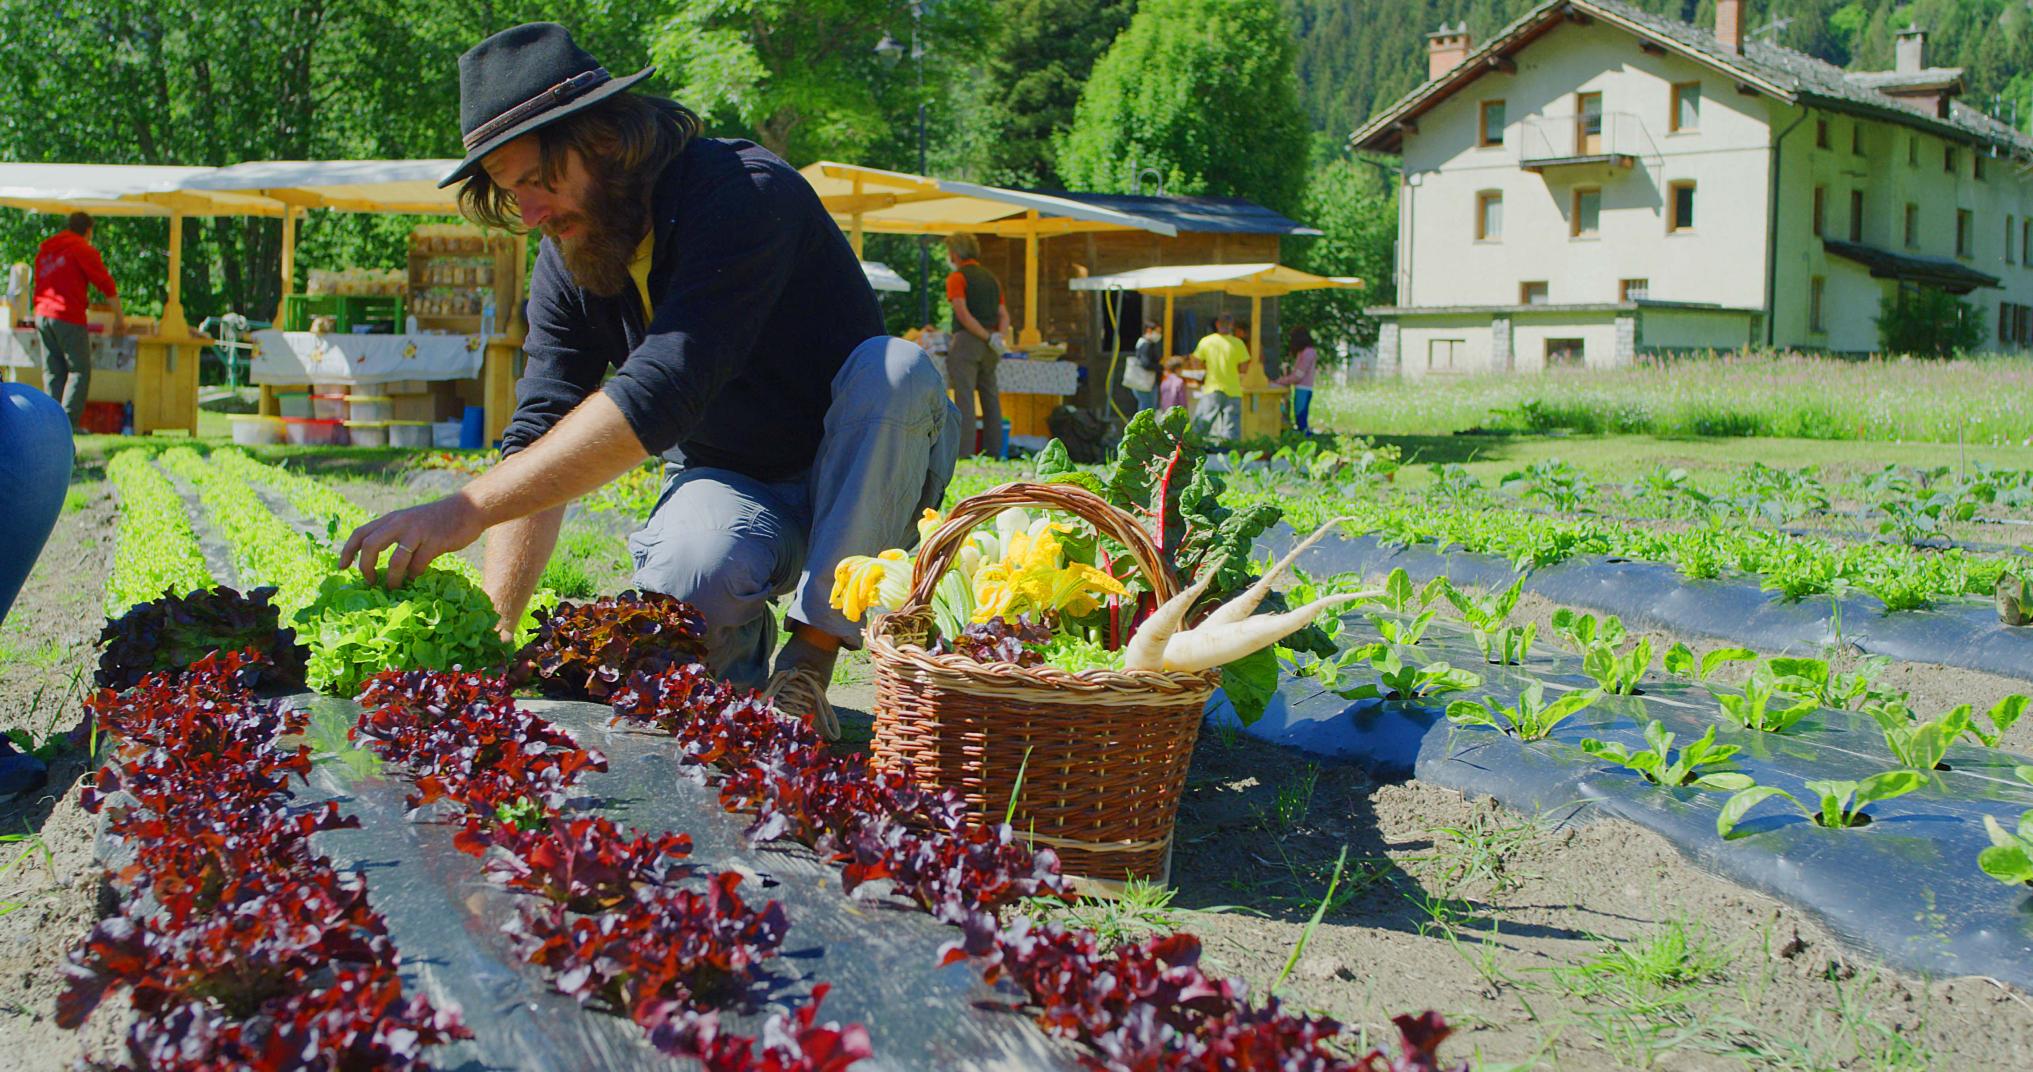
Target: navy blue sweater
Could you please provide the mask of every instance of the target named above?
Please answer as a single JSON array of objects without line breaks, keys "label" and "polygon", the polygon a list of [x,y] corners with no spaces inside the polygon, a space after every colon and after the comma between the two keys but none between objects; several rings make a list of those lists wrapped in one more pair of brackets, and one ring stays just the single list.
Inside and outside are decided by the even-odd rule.
[{"label": "navy blue sweater", "polygon": [[833,378],[854,346],[885,332],[878,306],[852,248],[804,178],[778,157],[749,142],[695,138],[658,179],[652,198],[653,253],[647,288],[655,312],[647,325],[634,287],[610,298],[587,293],[574,282],[552,240],[542,240],[531,278],[525,372],[517,386],[517,408],[501,440],[505,456],[536,440],[596,388],[611,366],[619,369],[604,387],[646,449],[697,466],[727,468],[767,482],[794,477],[811,466],[821,438]]}]

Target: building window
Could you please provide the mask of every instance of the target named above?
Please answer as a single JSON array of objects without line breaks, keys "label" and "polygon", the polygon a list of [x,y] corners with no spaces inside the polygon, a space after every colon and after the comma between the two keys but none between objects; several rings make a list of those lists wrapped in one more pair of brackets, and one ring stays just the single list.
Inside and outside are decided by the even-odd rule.
[{"label": "building window", "polygon": [[1956,221],[1956,250],[1958,257],[1973,257],[1973,212],[1965,209],[1957,211]]},{"label": "building window", "polygon": [[1919,243],[1918,230],[1918,219],[1919,215],[1917,203],[1906,203],[1904,211],[1904,220],[1903,235],[1904,245],[1908,248],[1918,248]]},{"label": "building window", "polygon": [[1849,240],[1853,243],[1860,243],[1864,241],[1864,223],[1865,217],[1864,194],[1863,190],[1852,190],[1850,196]]},{"label": "building window", "polygon": [[1503,194],[1498,191],[1484,191],[1477,194],[1476,207],[1475,238],[1479,241],[1499,241],[1503,233]]},{"label": "building window", "polygon": [[1809,331],[1815,333],[1825,333],[1824,308],[1825,278],[1820,276],[1810,277],[1809,299]]},{"label": "building window", "polygon": [[1620,280],[1619,287],[1619,301],[1624,303],[1646,300],[1649,296],[1649,283],[1646,278]]},{"label": "building window", "polygon": [[1506,111],[1506,102],[1501,99],[1481,101],[1480,110],[1479,147],[1499,147],[1505,143]]},{"label": "building window", "polygon": [[1599,232],[1601,204],[1601,190],[1597,188],[1576,188],[1572,194],[1571,217],[1571,234],[1576,237],[1595,237]]},{"label": "building window", "polygon": [[1864,156],[1863,137],[1863,124],[1859,122],[1852,125],[1851,149],[1852,155]]},{"label": "building window", "polygon": [[1813,187],[1811,220],[1814,236],[1819,237],[1826,237],[1826,187],[1822,186]]},{"label": "building window", "polygon": [[1954,174],[1957,170],[1957,154],[1955,149],[1951,146],[1944,147],[1943,164],[1944,172]]},{"label": "building window", "polygon": [[1428,343],[1427,368],[1429,372],[1453,372],[1456,368],[1456,363],[1465,346],[1465,339],[1430,339]]},{"label": "building window", "polygon": [[1575,156],[1592,156],[1603,154],[1604,112],[1601,92],[1585,92],[1575,94]]},{"label": "building window", "polygon": [[1697,83],[1682,83],[1672,86],[1671,113],[1669,123],[1669,132],[1693,131],[1698,129],[1701,98],[1701,85]]},{"label": "building window", "polygon": [[2012,331],[2015,321],[2012,304],[2001,302],[1998,311],[1999,316],[1998,323],[1997,340],[2001,345],[2010,340]]},{"label": "building window", "polygon": [[2017,221],[2015,216],[2007,215],[2005,219],[2004,236],[2004,261],[2008,264],[2016,263],[2015,254],[2015,248],[2017,236]]},{"label": "building window", "polygon": [[1908,162],[1909,166],[1918,166],[1918,140],[1917,135],[1911,135],[1908,141]]},{"label": "building window", "polygon": [[1541,305],[1550,304],[1549,287],[1547,281],[1528,281],[1521,283],[1519,305]]},{"label": "building window", "polygon": [[1668,193],[1668,214],[1667,228],[1669,232],[1691,231],[1695,225],[1695,198],[1696,184],[1691,181],[1677,181],[1669,184]]},{"label": "building window", "polygon": [[1985,158],[1981,152],[1973,152],[1973,178],[1978,181],[1984,181],[1986,177]]},{"label": "building window", "polygon": [[1830,149],[1830,125],[1827,119],[1816,119],[1816,147],[1820,149]]},{"label": "building window", "polygon": [[2028,250],[2033,248],[2033,216],[2021,221],[2021,235],[2020,248],[2022,255],[2022,263],[2033,263],[2027,261],[2026,256]]},{"label": "building window", "polygon": [[1547,369],[1570,368],[1577,369],[1585,367],[1585,341],[1580,338],[1548,338],[1545,342],[1544,362]]}]

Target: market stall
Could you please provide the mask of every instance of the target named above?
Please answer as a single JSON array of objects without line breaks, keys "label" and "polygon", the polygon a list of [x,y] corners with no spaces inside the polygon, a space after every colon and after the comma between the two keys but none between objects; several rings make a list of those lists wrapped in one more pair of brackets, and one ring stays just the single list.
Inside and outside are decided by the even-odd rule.
[{"label": "market stall", "polygon": [[1360,278],[1319,276],[1275,263],[1251,263],[1153,267],[1128,272],[1074,279],[1069,284],[1074,291],[1132,291],[1165,298],[1164,314],[1160,321],[1164,332],[1164,353],[1178,353],[1173,336],[1175,300],[1183,296],[1210,292],[1251,298],[1250,325],[1254,329],[1249,340],[1252,360],[1243,380],[1242,439],[1277,435],[1284,427],[1284,402],[1289,389],[1272,385],[1264,369],[1262,300],[1302,290],[1361,288],[1366,285]]},{"label": "market stall", "polygon": [[[0,164],[0,206],[53,214],[85,211],[97,217],[166,217],[169,222],[167,285],[160,320],[130,316],[131,333],[118,339],[105,330],[111,317],[99,317],[100,331],[94,333],[93,370],[87,401],[132,407],[132,430],[140,435],[169,429],[196,433],[199,352],[213,340],[190,329],[181,304],[182,233],[184,217],[272,213],[260,199],[231,192],[198,192],[188,184],[214,170],[208,168],[89,164],[12,164]],[[11,379],[39,381],[41,343],[24,323],[30,310],[5,308],[6,339],[0,342],[0,362]]]},{"label": "market stall", "polygon": [[940,236],[961,232],[1023,239],[1025,246],[1025,280],[1023,308],[1012,358],[1004,361],[998,375],[1003,413],[1011,423],[1011,436],[1049,436],[1045,418],[1078,386],[1078,366],[1052,360],[1038,361],[1036,371],[1023,368],[1027,357],[1057,358],[1065,353],[1065,346],[1047,344],[1038,327],[1039,241],[1049,236],[1108,231],[1147,231],[1170,236],[1177,232],[1170,223],[1052,195],[994,187],[822,160],[800,170],[860,254],[867,233]]},{"label": "market stall", "polygon": [[[282,418],[293,437],[317,434],[319,429],[294,422],[347,419],[364,428],[392,420],[400,427],[452,424],[469,405],[480,409],[479,435],[464,434],[466,445],[497,440],[513,412],[513,386],[523,333],[519,317],[524,286],[525,239],[456,224],[430,224],[410,233],[406,269],[390,273],[357,270],[312,274],[305,295],[294,294],[296,225],[307,210],[457,216],[457,189],[438,189],[437,180],[456,163],[439,159],[390,161],[285,161],[245,163],[211,172],[188,183],[199,190],[261,197],[277,205],[283,221],[283,301],[276,329],[255,333],[251,379],[262,387],[262,415]],[[305,394],[365,400],[342,409],[313,409],[302,399],[280,397]],[[372,443],[386,439],[369,429]]]}]

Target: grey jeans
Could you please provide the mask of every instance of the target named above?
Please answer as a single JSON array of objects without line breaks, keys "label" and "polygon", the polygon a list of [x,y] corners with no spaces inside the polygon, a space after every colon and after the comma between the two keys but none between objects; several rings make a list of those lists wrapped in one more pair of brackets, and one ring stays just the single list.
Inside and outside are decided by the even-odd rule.
[{"label": "grey jeans", "polygon": [[972,457],[976,452],[972,396],[979,392],[981,421],[980,451],[991,456],[997,455],[1001,440],[1002,419],[997,378],[1000,356],[989,344],[963,329],[956,331],[950,344],[946,368],[961,419],[960,457]]},{"label": "grey jeans", "polygon": [[90,337],[85,325],[48,317],[37,317],[35,321],[44,352],[45,391],[60,401],[73,426],[79,425],[87,398],[91,373]]},{"label": "grey jeans", "polygon": [[780,596],[795,592],[787,615],[859,647],[860,629],[829,604],[835,566],[844,558],[915,545],[915,524],[924,509],[937,506],[952,475],[960,440],[960,419],[932,362],[919,347],[896,338],[878,336],[857,347],[836,375],[817,458],[809,472],[788,480],[767,483],[727,469],[670,467],[659,502],[645,526],[629,539],[637,586],[689,601],[707,621],[708,666],[731,681],[755,687],[766,682],[777,635],[770,605]]},{"label": "grey jeans", "polygon": [[1217,440],[1237,440],[1241,434],[1241,399],[1221,392],[1211,392],[1201,394],[1193,419],[1195,426],[1206,435]]}]

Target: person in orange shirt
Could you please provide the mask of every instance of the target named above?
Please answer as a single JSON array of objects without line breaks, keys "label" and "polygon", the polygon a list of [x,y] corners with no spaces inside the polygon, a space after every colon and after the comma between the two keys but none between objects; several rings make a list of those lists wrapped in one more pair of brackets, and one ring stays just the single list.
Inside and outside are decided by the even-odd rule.
[{"label": "person in orange shirt", "polygon": [[80,422],[87,397],[91,372],[90,338],[87,330],[88,286],[96,289],[110,301],[114,317],[113,332],[119,335],[124,325],[116,286],[98,250],[89,242],[93,231],[93,218],[84,212],[72,212],[64,229],[42,242],[36,255],[33,311],[44,354],[46,392],[60,400],[74,428]]},{"label": "person in orange shirt", "polygon": [[946,374],[962,417],[960,458],[972,457],[977,448],[972,417],[975,408],[970,398],[978,392],[980,400],[981,432],[979,449],[994,456],[1001,444],[1002,424],[997,377],[1000,338],[1006,338],[1010,324],[999,281],[979,260],[979,242],[973,234],[957,233],[947,237],[948,258],[954,269],[946,280],[946,294],[953,311],[955,329],[947,347]]}]

